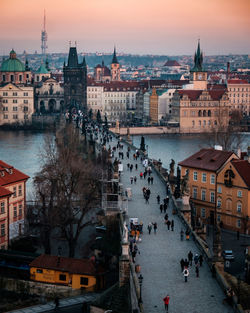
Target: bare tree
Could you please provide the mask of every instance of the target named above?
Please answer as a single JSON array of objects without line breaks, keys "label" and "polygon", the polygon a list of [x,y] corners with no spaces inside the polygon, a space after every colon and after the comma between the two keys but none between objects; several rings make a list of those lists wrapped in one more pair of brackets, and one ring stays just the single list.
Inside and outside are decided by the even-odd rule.
[{"label": "bare tree", "polygon": [[91,217],[88,213],[100,206],[101,192],[101,187],[100,182],[102,170],[101,165],[97,165],[96,160],[83,159],[82,150],[79,143],[79,132],[70,125],[65,129],[61,130],[56,137],[56,142],[47,138],[43,156],[44,163],[41,172],[37,174],[34,181],[36,190],[37,197],[41,204],[41,208],[38,215],[41,219],[41,224],[45,238],[42,238],[46,253],[50,253],[50,237],[52,229],[59,228],[62,234],[68,243],[69,249],[69,256],[74,257],[76,246],[81,232],[83,228],[93,223]]}]

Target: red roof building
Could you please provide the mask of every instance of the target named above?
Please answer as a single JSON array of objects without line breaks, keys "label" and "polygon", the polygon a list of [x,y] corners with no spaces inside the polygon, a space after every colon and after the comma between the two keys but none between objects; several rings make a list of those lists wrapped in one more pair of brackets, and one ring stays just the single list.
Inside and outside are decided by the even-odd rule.
[{"label": "red roof building", "polygon": [[24,230],[25,209],[26,199],[26,182],[30,177],[17,169],[1,160],[0,161],[0,209],[2,213],[0,215],[0,225],[1,233],[0,246],[3,248],[8,248],[9,241],[15,238],[22,234]]}]

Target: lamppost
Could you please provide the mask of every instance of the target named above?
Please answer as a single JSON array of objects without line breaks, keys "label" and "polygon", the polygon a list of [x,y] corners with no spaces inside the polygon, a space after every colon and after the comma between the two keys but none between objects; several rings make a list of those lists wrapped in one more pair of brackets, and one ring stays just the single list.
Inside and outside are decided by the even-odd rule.
[{"label": "lamppost", "polygon": [[143,276],[140,274],[138,278],[140,287],[140,294],[138,302],[138,304],[142,304],[143,303],[141,294],[142,290],[142,288]]}]

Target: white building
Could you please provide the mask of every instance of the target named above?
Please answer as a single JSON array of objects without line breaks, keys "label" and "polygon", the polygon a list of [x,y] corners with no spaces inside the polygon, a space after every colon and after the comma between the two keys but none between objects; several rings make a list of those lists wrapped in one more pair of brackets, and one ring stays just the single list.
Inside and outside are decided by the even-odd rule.
[{"label": "white building", "polygon": [[158,103],[158,121],[160,121],[162,119],[166,119],[170,117],[171,116],[172,98],[174,93],[176,89],[166,89],[168,90],[163,90],[161,94],[159,94]]},{"label": "white building", "polygon": [[230,110],[238,110],[244,114],[246,116],[250,116],[250,85],[247,80],[235,79],[229,79],[227,83],[228,95],[231,106],[230,105]]},{"label": "white building", "polygon": [[9,82],[8,84],[0,88],[0,125],[8,124],[21,123],[19,124],[30,123],[32,120],[32,115],[34,112],[34,88],[30,86],[26,86],[20,85],[17,86]]}]

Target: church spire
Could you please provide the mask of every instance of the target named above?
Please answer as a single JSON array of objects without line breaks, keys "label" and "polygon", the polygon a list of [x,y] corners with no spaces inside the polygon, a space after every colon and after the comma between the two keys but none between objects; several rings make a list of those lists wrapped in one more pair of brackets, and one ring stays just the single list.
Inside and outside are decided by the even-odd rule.
[{"label": "church spire", "polygon": [[119,64],[118,60],[117,59],[116,52],[116,48],[114,47],[113,57],[112,60],[112,64]]},{"label": "church spire", "polygon": [[203,70],[202,66],[203,64],[203,53],[201,52],[200,45],[200,40],[198,40],[198,44],[197,49],[195,53],[194,60],[194,66],[192,70],[194,72],[202,72]]}]

